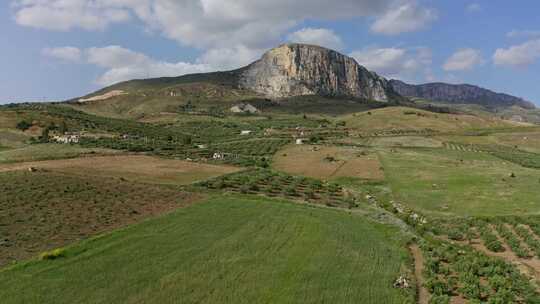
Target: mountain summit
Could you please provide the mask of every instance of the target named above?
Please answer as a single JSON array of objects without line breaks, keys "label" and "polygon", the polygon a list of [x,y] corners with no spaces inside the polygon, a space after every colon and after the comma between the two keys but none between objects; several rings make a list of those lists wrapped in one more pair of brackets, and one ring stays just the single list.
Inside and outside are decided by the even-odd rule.
[{"label": "mountain summit", "polygon": [[339,96],[360,98],[384,102],[388,101],[397,95],[393,91],[387,80],[361,66],[352,58],[332,50],[317,46],[304,44],[291,43],[282,45],[269,51],[263,55],[261,59],[247,66],[240,76],[239,84],[242,88],[249,89],[265,96],[277,98],[305,95]]}]

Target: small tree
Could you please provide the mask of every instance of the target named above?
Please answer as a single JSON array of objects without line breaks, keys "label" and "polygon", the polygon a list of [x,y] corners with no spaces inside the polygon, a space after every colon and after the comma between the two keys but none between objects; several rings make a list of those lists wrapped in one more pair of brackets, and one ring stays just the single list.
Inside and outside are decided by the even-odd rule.
[{"label": "small tree", "polygon": [[49,141],[49,127],[47,127],[43,129],[41,134],[39,138],[39,141],[42,143],[48,143]]},{"label": "small tree", "polygon": [[66,122],[64,121],[63,120],[60,124],[60,125],[58,129],[59,133],[64,134],[67,132],[68,132],[68,128]]},{"label": "small tree", "polygon": [[32,125],[32,124],[24,120],[23,120],[18,123],[17,122],[16,128],[20,130],[25,131],[29,129]]}]

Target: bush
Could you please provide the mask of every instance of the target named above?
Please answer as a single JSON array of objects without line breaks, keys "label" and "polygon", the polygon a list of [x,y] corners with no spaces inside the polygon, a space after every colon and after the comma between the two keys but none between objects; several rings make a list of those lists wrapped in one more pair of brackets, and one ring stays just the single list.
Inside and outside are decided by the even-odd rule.
[{"label": "bush", "polygon": [[16,128],[20,130],[25,131],[31,127],[32,125],[32,124],[24,120],[23,120],[18,123],[17,122]]},{"label": "bush", "polygon": [[40,255],[40,259],[43,260],[52,260],[66,256],[65,255],[65,250],[60,248],[50,251],[46,252],[45,252]]},{"label": "bush", "polygon": [[294,186],[290,186],[285,189],[285,192],[287,195],[294,196],[297,194],[296,188]]}]

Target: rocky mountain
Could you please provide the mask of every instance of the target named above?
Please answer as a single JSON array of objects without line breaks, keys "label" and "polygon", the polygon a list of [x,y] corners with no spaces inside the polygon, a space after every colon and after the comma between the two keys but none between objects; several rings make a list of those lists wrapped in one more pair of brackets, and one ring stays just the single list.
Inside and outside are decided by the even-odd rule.
[{"label": "rocky mountain", "polygon": [[269,51],[263,55],[261,59],[246,67],[240,75],[239,84],[242,88],[249,89],[265,96],[273,98],[277,98],[306,95],[335,96],[353,97],[384,102],[389,101],[399,96],[392,89],[387,80],[361,66],[352,58],[332,50],[317,46],[292,43],[282,45]]},{"label": "rocky mountain", "polygon": [[389,83],[396,92],[403,96],[419,98],[442,102],[460,104],[476,104],[484,106],[488,108],[507,107],[518,106],[525,109],[535,109],[534,104],[521,98],[502,93],[498,93],[476,86],[465,84],[458,85],[442,83],[432,83],[417,85],[408,84],[398,80],[390,80]]}]

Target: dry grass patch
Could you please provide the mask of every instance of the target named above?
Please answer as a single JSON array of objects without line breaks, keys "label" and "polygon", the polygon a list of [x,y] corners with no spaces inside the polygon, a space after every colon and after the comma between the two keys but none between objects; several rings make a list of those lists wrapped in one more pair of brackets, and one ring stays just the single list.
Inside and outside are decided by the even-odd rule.
[{"label": "dry grass patch", "polygon": [[4,171],[25,170],[32,167],[77,175],[92,176],[118,177],[133,181],[166,184],[187,184],[213,177],[238,171],[241,170],[237,167],[220,165],[214,165],[167,159],[141,155],[120,155],[118,156],[102,156],[55,160],[30,162],[0,165],[0,172]]},{"label": "dry grass patch", "polygon": [[278,170],[292,174],[324,179],[329,179],[341,177],[347,177],[378,180],[385,178],[380,163],[376,154],[371,154],[358,149],[326,146],[296,145],[294,146],[288,146],[284,149],[280,151],[274,156],[273,167]]}]

